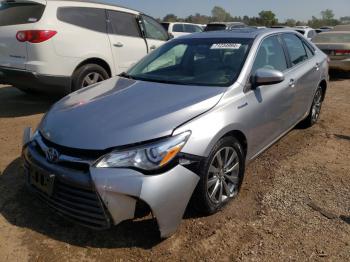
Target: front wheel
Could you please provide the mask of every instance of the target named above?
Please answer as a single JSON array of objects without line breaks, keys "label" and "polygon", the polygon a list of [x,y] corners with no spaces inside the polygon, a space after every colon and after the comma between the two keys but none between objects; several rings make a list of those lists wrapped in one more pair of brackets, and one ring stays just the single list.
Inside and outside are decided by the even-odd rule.
[{"label": "front wheel", "polygon": [[239,192],[243,180],[245,165],[245,157],[241,144],[233,137],[224,137],[215,145],[208,158],[207,158],[201,163],[200,172],[200,177],[201,177],[194,194],[194,207],[200,212],[204,214],[213,214],[222,208],[230,200],[235,198]]}]

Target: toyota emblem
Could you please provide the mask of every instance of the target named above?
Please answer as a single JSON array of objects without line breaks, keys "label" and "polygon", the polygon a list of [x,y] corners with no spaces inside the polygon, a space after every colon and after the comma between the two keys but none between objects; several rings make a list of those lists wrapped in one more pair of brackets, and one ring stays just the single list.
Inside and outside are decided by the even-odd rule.
[{"label": "toyota emblem", "polygon": [[46,151],[45,155],[46,153],[46,158],[49,162],[54,163],[58,161],[59,159],[59,153],[56,149],[52,148],[50,148]]}]

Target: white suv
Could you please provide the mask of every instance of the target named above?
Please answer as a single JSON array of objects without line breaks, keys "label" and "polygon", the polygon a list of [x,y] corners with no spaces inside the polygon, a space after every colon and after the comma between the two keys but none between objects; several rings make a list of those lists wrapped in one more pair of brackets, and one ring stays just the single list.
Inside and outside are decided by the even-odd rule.
[{"label": "white suv", "polygon": [[167,30],[170,35],[176,38],[177,37],[203,31],[203,28],[199,25],[190,23],[170,22],[163,22],[162,24],[165,29],[166,30]]},{"label": "white suv", "polygon": [[11,84],[25,91],[38,90],[53,93],[68,93],[119,74],[124,71],[148,53],[160,46],[169,39],[169,35],[157,21],[150,17],[139,12],[113,5],[89,2],[72,1],[38,0],[25,1],[21,0],[8,0],[0,2],[0,83]]}]

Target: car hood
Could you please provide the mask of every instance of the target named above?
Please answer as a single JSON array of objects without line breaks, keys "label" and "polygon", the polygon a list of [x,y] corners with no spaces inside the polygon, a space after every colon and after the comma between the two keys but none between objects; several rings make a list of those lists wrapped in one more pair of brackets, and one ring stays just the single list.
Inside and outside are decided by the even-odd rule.
[{"label": "car hood", "polygon": [[225,91],[225,87],[214,87],[178,85],[139,81],[116,77],[90,87],[85,88],[67,96],[55,104],[45,116],[39,126],[39,130],[45,138],[54,143],[63,146],[73,148],[95,150],[104,150],[109,148],[132,144],[155,139],[166,136],[171,135],[174,129],[189,120],[209,110],[217,104]]}]

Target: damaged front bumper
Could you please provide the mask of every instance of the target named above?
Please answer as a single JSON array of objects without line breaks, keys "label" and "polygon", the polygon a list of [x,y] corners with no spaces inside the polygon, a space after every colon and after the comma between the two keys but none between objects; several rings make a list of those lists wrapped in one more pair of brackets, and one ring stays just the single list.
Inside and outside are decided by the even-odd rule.
[{"label": "damaged front bumper", "polygon": [[[186,207],[199,180],[199,176],[187,168],[179,164],[164,173],[156,175],[146,175],[136,170],[117,168],[95,168],[90,165],[83,167],[82,162],[75,166],[73,162],[65,162],[69,157],[62,157],[65,161],[54,163],[49,162],[41,145],[31,141],[31,132],[26,129],[23,140],[23,155],[28,185],[44,200],[54,209],[65,216],[85,226],[100,229],[108,228],[123,221],[135,218],[137,209],[137,203],[141,201],[147,204],[157,221],[162,239],[171,236],[177,229],[182,219]],[[31,180],[35,179],[35,173],[42,173],[54,177],[52,192],[40,190],[40,181],[32,184]]]}]

